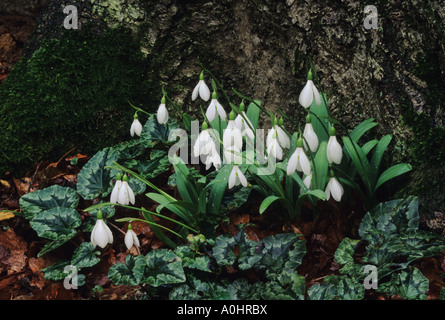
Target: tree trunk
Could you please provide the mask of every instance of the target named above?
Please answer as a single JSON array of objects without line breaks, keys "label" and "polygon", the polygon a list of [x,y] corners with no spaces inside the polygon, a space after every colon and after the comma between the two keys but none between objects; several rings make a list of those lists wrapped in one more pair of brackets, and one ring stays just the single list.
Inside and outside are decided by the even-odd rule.
[{"label": "tree trunk", "polygon": [[[72,2],[79,10],[79,28],[85,28],[91,21],[99,34],[104,28],[123,25],[132,29],[141,38],[141,49],[146,55],[152,72],[146,76],[162,83],[169,94],[186,109],[199,114],[199,103],[190,101],[191,92],[198,79],[200,62],[216,76],[235,104],[241,101],[232,90],[232,87],[249,97],[260,100],[266,109],[273,111],[278,107],[295,122],[304,123],[305,111],[298,103],[298,96],[305,83],[309,58],[314,62],[320,82],[320,89],[326,93],[331,114],[351,129],[367,118],[375,118],[379,125],[374,132],[378,137],[388,133],[394,135],[389,160],[396,161],[413,162],[416,168],[408,178],[399,180],[407,183],[403,192],[420,192],[424,207],[430,210],[444,210],[444,183],[439,181],[435,187],[428,184],[428,177],[443,175],[442,161],[445,157],[443,150],[437,150],[437,141],[422,140],[421,132],[439,132],[443,137],[444,115],[444,102],[445,43],[445,7],[437,1],[421,0],[397,1],[376,1],[377,17],[377,29],[367,29],[364,24],[370,13],[364,11],[366,3],[358,0],[327,1],[321,0],[304,1],[300,0],[186,1],[175,0],[143,1],[106,0],[102,1],[77,0]],[[37,49],[42,39],[57,37],[63,30],[63,5],[58,1],[51,1],[36,25],[34,35],[29,41],[25,54],[29,56]],[[427,144],[424,149],[434,153],[421,159],[422,153],[413,144],[413,140]],[[428,127],[418,128],[415,119],[419,116],[427,120]],[[150,93],[155,101],[160,101],[161,91]],[[285,125],[290,128],[297,128],[289,120]]]}]

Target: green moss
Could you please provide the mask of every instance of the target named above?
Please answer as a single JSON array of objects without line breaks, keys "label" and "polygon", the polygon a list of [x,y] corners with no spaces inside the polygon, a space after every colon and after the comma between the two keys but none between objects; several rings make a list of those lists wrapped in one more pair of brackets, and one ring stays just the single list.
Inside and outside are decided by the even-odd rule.
[{"label": "green moss", "polygon": [[445,175],[444,163],[445,159],[445,127],[434,125],[434,115],[436,111],[445,100],[445,93],[443,90],[445,83],[441,76],[437,52],[430,51],[419,59],[419,63],[415,71],[416,75],[427,83],[427,100],[429,112],[417,113],[410,104],[406,104],[403,108],[403,120],[411,130],[412,134],[412,138],[408,145],[410,150],[410,162],[413,166],[413,171],[410,178],[412,182],[405,192],[418,195],[421,200],[422,207],[429,212],[436,210],[445,211],[445,182],[443,178]]},{"label": "green moss", "polygon": [[32,163],[42,160],[56,160],[75,146],[79,152],[90,154],[99,149],[121,141],[126,137],[134,112],[128,103],[147,106],[154,105],[149,95],[153,84],[147,80],[147,65],[136,41],[129,31],[121,28],[111,29],[100,36],[92,34],[86,27],[81,30],[66,30],[59,39],[44,41],[39,49],[28,59],[22,59],[0,87],[0,131],[2,135],[0,146],[0,172],[11,171],[20,174],[27,170]]}]

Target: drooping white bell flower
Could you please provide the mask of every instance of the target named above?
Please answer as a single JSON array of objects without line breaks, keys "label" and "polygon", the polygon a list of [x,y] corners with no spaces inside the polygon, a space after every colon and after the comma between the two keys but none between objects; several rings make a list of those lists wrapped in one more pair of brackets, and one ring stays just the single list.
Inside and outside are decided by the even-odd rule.
[{"label": "drooping white bell flower", "polygon": [[221,159],[219,154],[216,149],[216,147],[214,147],[209,153],[206,158],[205,161],[206,166],[206,170],[209,170],[212,165],[214,165],[215,169],[218,170],[221,168]]},{"label": "drooping white bell flower", "polygon": [[333,175],[333,173],[331,170],[331,177],[327,184],[326,189],[325,187],[326,200],[329,200],[332,194],[332,198],[338,202],[340,202],[342,197],[344,193],[344,190],[342,186],[338,181]]},{"label": "drooping white bell flower", "polygon": [[113,237],[112,233],[110,229],[105,223],[103,220],[103,216],[101,210],[99,210],[97,214],[97,220],[95,225],[91,233],[91,242],[94,247],[98,246],[102,248],[105,248],[107,244],[111,244],[113,241]]},{"label": "drooping white bell flower", "polygon": [[138,119],[138,115],[135,112],[134,119],[130,128],[130,134],[132,137],[136,134],[138,136],[140,136],[143,128],[142,125]]},{"label": "drooping white bell flower", "polygon": [[242,159],[241,150],[234,145],[232,146],[227,147],[229,148],[224,148],[224,158],[226,163],[241,164],[242,164]]},{"label": "drooping white bell flower", "polygon": [[241,134],[250,138],[250,139],[254,139],[255,135],[252,129],[253,125],[249,118],[247,116],[245,112],[245,107],[244,102],[241,102],[240,107],[241,114],[238,114],[235,120],[235,123],[240,130],[241,130]]},{"label": "drooping white bell flower", "polygon": [[193,102],[198,96],[199,95],[204,101],[208,101],[210,98],[210,91],[208,87],[204,81],[204,76],[203,72],[201,72],[198,84],[195,87],[192,93],[192,98]]},{"label": "drooping white bell flower", "polygon": [[272,135],[268,134],[268,136],[266,140],[266,150],[268,155],[276,159],[281,160],[283,157],[283,150],[278,140],[278,135],[277,130],[272,129],[269,133],[272,132]]},{"label": "drooping white bell flower", "polygon": [[128,250],[130,250],[134,244],[135,247],[140,247],[140,243],[138,238],[136,234],[132,229],[131,222],[128,226],[127,232],[124,239],[125,244]]},{"label": "drooping white bell flower", "polygon": [[224,130],[223,137],[223,145],[224,149],[234,146],[239,150],[242,150],[242,147],[243,143],[241,130],[238,127],[235,122],[236,114],[232,110],[229,115],[229,120],[226,129]]},{"label": "drooping white bell flower", "polygon": [[206,122],[204,122],[202,126],[202,130],[198,136],[198,137],[195,142],[193,150],[193,153],[195,157],[199,157],[201,155],[208,155],[215,147],[215,143],[211,136],[209,132],[208,126]]},{"label": "drooping white bell flower", "polygon": [[248,183],[246,178],[242,172],[239,168],[238,165],[234,165],[229,177],[228,186],[229,189],[233,189],[232,188],[241,184],[242,186],[247,187]]},{"label": "drooping white bell flower", "polygon": [[311,172],[311,168],[310,163],[307,157],[304,152],[303,147],[303,142],[301,137],[297,141],[297,147],[296,149],[289,159],[287,167],[287,174],[290,175],[294,173],[296,169],[297,170],[304,173],[305,175],[309,175]]},{"label": "drooping white bell flower", "polygon": [[343,154],[341,145],[339,143],[335,135],[336,133],[335,129],[332,125],[329,132],[330,133],[330,137],[328,141],[326,154],[329,163],[333,163],[340,164],[342,159]]},{"label": "drooping white bell flower", "polygon": [[275,118],[274,124],[271,129],[270,129],[266,138],[266,146],[270,144],[271,144],[273,139],[277,139],[279,143],[282,148],[287,148],[287,150],[290,146],[290,139],[288,135],[286,133],[280,126],[284,125],[283,124],[283,119],[281,119],[278,123]]},{"label": "drooping white bell flower", "polygon": [[312,80],[312,74],[311,70],[309,70],[307,78],[307,82],[300,94],[299,97],[299,103],[305,108],[309,108],[314,100],[319,107],[321,103],[321,100],[319,92],[315,86]]},{"label": "drooping white bell flower", "polygon": [[169,116],[168,111],[165,104],[165,98],[164,96],[161,100],[161,103],[158,108],[157,113],[157,121],[161,124],[165,124],[168,122]]},{"label": "drooping white bell flower", "polygon": [[212,97],[211,102],[207,109],[206,114],[207,119],[211,122],[212,121],[218,116],[223,120],[225,121],[227,116],[225,111],[223,107],[219,102],[217,99],[217,96],[215,90],[212,94]]},{"label": "drooping white bell flower", "polygon": [[116,180],[115,185],[113,188],[110,198],[110,202],[113,203],[118,203],[118,198],[119,190],[122,185],[121,175],[119,172],[116,176]]},{"label": "drooping white bell flower", "polygon": [[122,184],[120,187],[118,192],[117,203],[124,205],[133,204],[135,204],[135,196],[133,191],[129,185],[128,183],[128,179],[126,174],[124,174]]},{"label": "drooping white bell flower", "polygon": [[303,134],[304,140],[304,146],[305,150],[309,149],[313,152],[316,152],[317,148],[318,148],[319,142],[318,138],[313,128],[310,115],[308,113],[308,115],[306,119],[306,123]]},{"label": "drooping white bell flower", "polygon": [[303,179],[303,183],[310,191],[312,184],[312,173],[308,175],[305,175],[307,176]]}]

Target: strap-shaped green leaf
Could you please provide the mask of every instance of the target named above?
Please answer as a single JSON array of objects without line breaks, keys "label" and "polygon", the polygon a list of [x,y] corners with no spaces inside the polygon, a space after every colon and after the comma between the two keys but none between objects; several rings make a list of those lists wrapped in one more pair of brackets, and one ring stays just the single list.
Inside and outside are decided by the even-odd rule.
[{"label": "strap-shaped green leaf", "polygon": [[398,164],[391,167],[384,171],[379,177],[377,181],[374,190],[375,192],[381,185],[389,180],[408,172],[412,170],[412,169],[411,165],[403,163],[402,164]]},{"label": "strap-shaped green leaf", "polygon": [[271,195],[264,199],[260,205],[259,209],[259,213],[261,214],[274,202],[281,199],[285,199],[282,197]]}]

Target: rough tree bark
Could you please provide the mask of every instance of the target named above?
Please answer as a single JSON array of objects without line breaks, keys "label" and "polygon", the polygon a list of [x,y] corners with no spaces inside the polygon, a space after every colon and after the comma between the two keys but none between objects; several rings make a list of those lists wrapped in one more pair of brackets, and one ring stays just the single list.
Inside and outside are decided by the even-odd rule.
[{"label": "rough tree bark", "polygon": [[[443,89],[445,66],[445,8],[439,1],[419,0],[400,1],[402,0],[374,1],[378,12],[378,29],[365,29],[364,24],[366,2],[357,0],[328,1],[324,0],[291,0],[191,1],[169,0],[153,1],[95,0],[75,0],[71,1],[50,1],[37,23],[33,37],[29,41],[25,54],[30,55],[38,46],[41,39],[55,37],[63,31],[63,5],[74,4],[79,8],[79,28],[93,22],[99,34],[103,28],[124,25],[132,29],[141,39],[141,49],[149,59],[152,72],[148,76],[165,84],[167,89],[184,108],[197,111],[198,104],[190,101],[190,94],[200,72],[198,59],[215,74],[235,102],[239,101],[231,91],[232,86],[249,97],[261,100],[266,109],[282,108],[291,118],[304,123],[304,109],[298,105],[298,95],[305,82],[309,56],[316,67],[322,89],[327,95],[331,114],[351,128],[371,116],[380,124],[375,132],[377,136],[389,133],[394,135],[391,157],[395,161],[410,161],[410,145],[414,134],[403,118],[404,107],[429,116],[431,129],[444,126],[444,104],[430,98],[438,95],[437,84]],[[434,195],[424,194],[423,203],[428,210],[443,210],[443,186],[434,190]],[[425,63],[432,64],[440,82],[433,85],[419,73]],[[420,167],[410,175],[412,183],[424,174],[425,168]],[[429,169],[432,176],[443,175],[443,168],[439,165]],[[160,92],[152,92],[155,100],[160,98]]]}]

